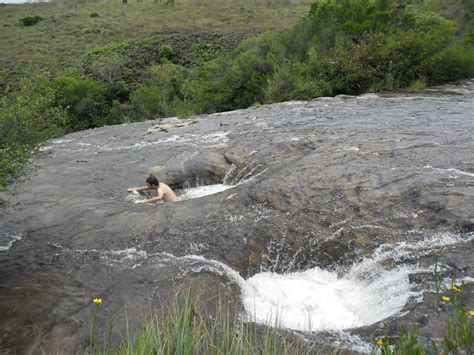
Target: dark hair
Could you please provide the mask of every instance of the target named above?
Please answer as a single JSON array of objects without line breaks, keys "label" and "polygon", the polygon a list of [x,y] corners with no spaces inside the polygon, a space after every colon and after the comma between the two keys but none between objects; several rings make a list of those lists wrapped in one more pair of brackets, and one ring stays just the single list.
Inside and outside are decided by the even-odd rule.
[{"label": "dark hair", "polygon": [[146,183],[150,184],[152,186],[159,185],[159,182],[155,175],[151,175],[146,179]]}]

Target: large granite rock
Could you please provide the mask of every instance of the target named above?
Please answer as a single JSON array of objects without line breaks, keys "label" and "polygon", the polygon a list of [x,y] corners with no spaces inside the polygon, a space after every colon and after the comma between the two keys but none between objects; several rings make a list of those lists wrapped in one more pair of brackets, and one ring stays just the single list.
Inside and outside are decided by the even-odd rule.
[{"label": "large granite rock", "polygon": [[[161,307],[177,287],[187,287],[191,282],[211,304],[218,292],[238,301],[239,290],[213,260],[222,262],[246,277],[263,269],[279,272],[303,270],[316,266],[331,269],[347,266],[368,255],[382,244],[421,240],[427,236],[442,232],[467,233],[474,231],[474,160],[474,81],[466,81],[455,85],[435,88],[421,94],[370,94],[354,97],[322,98],[307,102],[288,102],[194,118],[193,124],[171,125],[163,131],[146,122],[101,128],[75,133],[50,142],[43,150],[24,182],[1,196],[9,202],[1,211],[0,240],[5,250],[0,252],[0,334],[3,348],[22,353],[30,350],[65,353],[81,350],[88,340],[94,297],[102,297],[115,320],[115,338],[124,333],[127,321],[132,333],[152,308]],[[178,203],[163,203],[152,206],[134,204],[127,196],[127,187],[142,185],[149,171],[158,172],[158,178],[178,190],[186,186],[223,182],[237,185],[220,193]],[[407,315],[384,322],[396,333],[400,321],[422,324],[422,336],[440,336],[439,313],[430,312],[430,302],[410,302]],[[451,266],[449,273],[454,279],[472,275],[473,241],[452,247],[440,259]],[[368,339],[382,329],[381,324],[353,331]],[[419,261],[431,266],[434,256],[425,255]],[[467,287],[466,302],[473,302],[472,287]],[[207,259],[191,258],[186,255],[200,255]]]}]

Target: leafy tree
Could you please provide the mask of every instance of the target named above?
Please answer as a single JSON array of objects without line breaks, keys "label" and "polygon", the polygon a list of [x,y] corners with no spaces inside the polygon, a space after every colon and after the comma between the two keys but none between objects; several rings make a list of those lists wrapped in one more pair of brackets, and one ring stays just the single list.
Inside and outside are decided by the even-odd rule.
[{"label": "leafy tree", "polygon": [[215,61],[208,62],[200,72],[202,87],[198,94],[199,106],[206,112],[211,112],[236,109],[249,106],[258,102],[264,102],[266,87],[274,72],[276,66],[282,59],[282,49],[275,36],[268,31],[257,38],[244,41],[227,59],[222,57]]},{"label": "leafy tree", "polygon": [[46,140],[62,133],[67,119],[63,109],[54,106],[55,98],[55,93],[49,84],[47,73],[39,72],[28,78],[22,79],[18,89],[12,91],[0,98],[0,189],[3,189],[21,175],[29,158],[38,146]]},{"label": "leafy tree", "polygon": [[102,120],[107,114],[109,108],[107,101],[108,87],[103,83],[92,79],[80,73],[76,70],[69,70],[58,75],[53,81],[52,86],[56,93],[56,104],[65,109],[69,117],[68,126],[69,130],[74,131],[101,126]]},{"label": "leafy tree", "polygon": [[149,68],[149,81],[145,84],[140,85],[131,95],[130,102],[135,111],[131,118],[133,121],[138,120],[151,119],[159,117],[176,116],[186,116],[194,112],[193,103],[194,96],[192,71],[182,66],[174,64],[170,62],[167,62],[162,65],[156,65]]}]

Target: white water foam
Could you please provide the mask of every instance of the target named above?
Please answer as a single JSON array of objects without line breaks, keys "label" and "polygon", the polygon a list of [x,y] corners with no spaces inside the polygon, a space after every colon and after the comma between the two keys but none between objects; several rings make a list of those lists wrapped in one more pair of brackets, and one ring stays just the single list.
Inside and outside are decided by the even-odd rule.
[{"label": "white water foam", "polygon": [[399,312],[414,293],[410,291],[409,274],[414,271],[408,267],[402,267],[387,271],[378,266],[379,269],[374,278],[369,279],[359,278],[349,274],[340,278],[337,273],[315,268],[303,272],[291,273],[280,275],[268,272],[255,275],[246,282],[253,290],[244,294],[244,303],[247,311],[255,321],[271,325],[277,320],[285,328],[307,331],[340,330],[372,324]]},{"label": "white water foam", "polygon": [[[404,267],[382,272],[377,279],[358,280],[351,277],[338,278],[337,273],[315,268],[306,271],[281,275],[270,273],[260,273],[250,278],[245,280],[235,271],[223,263],[194,255],[189,255],[178,258],[168,254],[168,256],[188,265],[182,277],[190,273],[197,273],[205,271],[227,276],[240,286],[243,303],[247,312],[247,319],[272,326],[277,323],[284,328],[307,331],[340,330],[363,325],[371,324],[398,312],[414,293],[410,291],[408,276],[414,270]],[[190,266],[193,262],[197,264],[194,268]]]},{"label": "white water foam", "polygon": [[179,197],[183,200],[187,200],[201,197],[209,195],[218,193],[234,187],[236,185],[217,184],[211,185],[200,186],[183,190]]},{"label": "white water foam", "polygon": [[320,331],[327,330],[336,331],[368,325],[399,313],[411,297],[421,298],[422,292],[412,291],[409,281],[409,275],[423,270],[416,266],[402,264],[391,269],[385,269],[381,263],[385,260],[392,260],[402,262],[415,259],[422,255],[431,253],[437,248],[472,240],[474,234],[460,235],[445,233],[413,243],[402,242],[394,246],[384,245],[378,248],[370,258],[366,258],[354,265],[341,276],[336,272],[315,268],[300,272],[288,273],[283,275],[267,272],[257,274],[245,281],[242,287],[242,297],[245,308],[251,320],[272,326],[276,321],[284,328],[307,331]]},{"label": "white water foam", "polygon": [[[126,198],[127,201],[137,204],[143,203],[146,199],[151,198],[151,196],[147,196],[145,193],[141,193],[134,191],[133,192],[129,192]],[[164,201],[158,201],[155,203],[161,203]]]},{"label": "white water foam", "polygon": [[0,252],[5,252],[9,250],[15,242],[20,240],[22,239],[22,235],[18,235],[6,234],[5,234],[3,239],[2,237],[2,244],[4,238],[7,239],[4,245],[0,245]]},{"label": "white water foam", "polygon": [[465,171],[453,168],[435,168],[428,164],[424,166],[424,168],[429,169],[430,169],[434,172],[449,173],[453,173],[458,175],[462,175],[472,177],[474,177],[474,173],[466,172]]}]

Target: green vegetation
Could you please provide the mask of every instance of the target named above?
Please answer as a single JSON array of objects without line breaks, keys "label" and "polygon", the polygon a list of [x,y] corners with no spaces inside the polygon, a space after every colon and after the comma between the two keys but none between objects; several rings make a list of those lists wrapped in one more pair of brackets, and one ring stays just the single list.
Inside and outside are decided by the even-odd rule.
[{"label": "green vegetation", "polygon": [[396,339],[391,339],[386,336],[378,338],[375,342],[374,353],[380,353],[384,355],[402,355],[406,354],[423,355],[428,353],[445,354],[473,354],[474,348],[474,310],[468,310],[463,304],[461,300],[464,292],[464,281],[457,285],[453,282],[449,290],[442,292],[440,281],[444,278],[439,268],[439,259],[441,255],[438,250],[434,255],[435,266],[433,274],[437,297],[434,305],[437,310],[449,310],[450,312],[446,322],[443,338],[431,339],[432,348],[426,349],[419,344],[418,330],[417,326],[413,326],[407,333],[401,326],[400,333]]},{"label": "green vegetation", "polygon": [[[390,344],[390,339],[387,337],[378,339],[376,343],[375,349],[380,351],[381,354],[386,355],[402,355],[406,354],[415,355],[422,355],[426,354],[424,348],[419,344],[418,339],[418,330],[416,326],[411,328],[410,332],[406,332],[402,326],[400,332],[398,339],[393,343],[395,344]],[[374,353],[378,353],[375,350]]]},{"label": "green vegetation", "polygon": [[0,98],[0,191],[5,189],[7,185],[20,177],[32,150],[36,149],[40,144],[48,139],[61,134],[67,123],[67,117],[62,107],[54,105],[55,97],[55,92],[50,86],[47,74],[43,72],[36,72],[32,77],[22,79],[17,89]]},{"label": "green vegetation", "polygon": [[[98,354],[256,354],[340,354],[340,349],[319,344],[295,332],[288,332],[281,328],[276,320],[274,327],[262,326],[245,321],[232,310],[220,303],[209,313],[203,303],[189,292],[176,296],[170,307],[159,313],[153,314],[134,337],[126,336],[118,346],[112,346],[111,336],[113,324],[109,318],[107,322],[98,322],[98,317],[107,315],[101,307],[107,307],[107,302],[99,298],[93,300],[95,306],[91,322],[91,341],[88,352]],[[448,319],[444,336],[440,339],[432,339],[432,348],[428,349],[419,344],[418,329],[416,325],[406,332],[402,326],[398,336],[391,339],[387,336],[376,339],[373,348],[373,354],[394,355],[423,355],[434,350],[438,354],[471,354],[474,343],[474,310],[467,311],[454,295],[442,297],[446,307],[451,307],[451,313]],[[462,293],[462,285],[453,287],[453,293]],[[105,328],[100,330],[98,324]]]},{"label": "green vegetation", "polygon": [[451,308],[451,313],[446,325],[445,335],[444,335],[439,344],[433,340],[434,347],[437,353],[456,354],[472,354],[474,351],[474,310],[468,310],[462,303],[460,299],[464,291],[464,282],[456,286],[453,282],[448,294],[441,297],[441,299],[446,306]]},{"label": "green vegetation", "polygon": [[28,16],[24,17],[19,19],[19,20],[22,25],[26,27],[28,26],[32,26],[36,24],[40,21],[44,19],[43,18],[39,16]]},{"label": "green vegetation", "polygon": [[[120,2],[30,5],[45,18],[33,31],[9,23],[21,14],[15,7],[7,6],[0,17],[10,35],[0,38],[0,51],[10,54],[0,57],[4,65],[0,75],[0,91],[3,95],[1,119],[7,133],[0,143],[2,158],[1,186],[5,186],[17,176],[30,151],[45,139],[63,133],[112,124],[171,116],[181,116],[237,109],[260,104],[295,99],[309,99],[323,95],[352,94],[404,88],[416,93],[428,85],[474,76],[474,26],[469,2],[460,3],[462,17],[457,23],[425,9],[453,12],[452,6],[446,8],[435,1],[411,6],[400,0],[321,0],[313,3],[302,19],[303,8],[310,3],[302,0],[293,5],[272,1],[210,2],[202,0],[152,3],[143,2],[124,5]],[[26,58],[41,63],[43,78],[41,87],[28,84],[41,104],[33,100],[22,100],[27,82],[32,76],[31,65],[24,65]],[[161,21],[160,33],[152,36],[157,20]],[[279,24],[278,30],[257,33],[272,27],[275,22]],[[47,112],[53,113],[42,124],[40,116]],[[53,47],[47,53],[41,50],[42,44]],[[35,136],[27,144],[20,137]],[[18,134],[12,134],[9,127],[21,129]],[[132,27],[136,36],[125,35]],[[215,26],[223,26],[219,31],[208,29]],[[74,48],[64,46],[66,38]],[[57,39],[61,49],[54,47]],[[76,37],[85,39],[78,44]],[[17,109],[20,101],[24,110]],[[253,30],[242,29],[251,26]]]},{"label": "green vegetation", "polygon": [[154,314],[133,339],[126,337],[117,348],[112,348],[108,339],[101,339],[97,334],[97,316],[99,308],[98,299],[94,300],[96,306],[92,321],[92,332],[89,352],[97,354],[176,354],[180,355],[191,354],[307,354],[333,354],[337,353],[334,349],[330,349],[284,331],[276,323],[274,327],[263,327],[253,323],[248,323],[232,314],[230,310],[221,305],[217,307],[215,314],[211,317],[202,303],[188,293],[182,297],[176,297],[170,308],[159,314]]},{"label": "green vegetation", "polygon": [[[5,68],[9,71],[14,69],[18,63],[32,61],[37,64],[44,65],[53,71],[60,66],[78,64],[84,54],[92,50],[128,40],[139,40],[173,32],[186,31],[191,36],[196,30],[200,31],[217,32],[231,38],[233,33],[253,33],[276,29],[288,29],[307,13],[312,0],[275,1],[271,6],[268,0],[178,0],[171,6],[164,1],[146,0],[139,1],[131,0],[124,3],[120,0],[72,0],[47,3],[37,3],[18,5],[2,5],[0,13],[0,25],[2,32],[0,39],[0,68]],[[20,18],[32,15],[43,17],[41,22],[32,28],[18,26]],[[91,13],[99,13],[100,17],[90,17]]]}]

